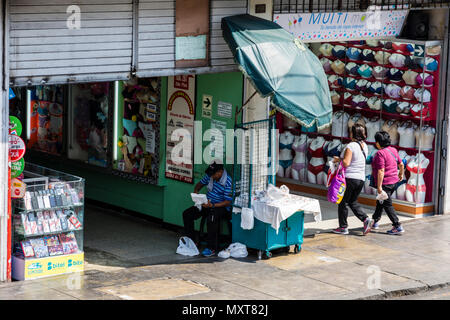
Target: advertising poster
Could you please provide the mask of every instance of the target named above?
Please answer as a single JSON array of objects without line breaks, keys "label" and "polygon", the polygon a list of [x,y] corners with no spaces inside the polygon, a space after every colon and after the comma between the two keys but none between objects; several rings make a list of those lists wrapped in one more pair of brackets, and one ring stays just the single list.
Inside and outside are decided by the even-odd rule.
[{"label": "advertising poster", "polygon": [[307,13],[285,14],[274,14],[274,21],[286,30],[305,42],[319,42],[328,41],[361,39],[394,37],[399,35],[407,15],[408,10],[369,10],[365,12],[321,12]]},{"label": "advertising poster", "polygon": [[168,94],[167,117],[166,161],[165,172],[165,177],[188,183],[193,183],[193,166],[194,154],[193,150],[194,134],[195,108],[195,76],[190,75],[186,76],[177,76],[168,78]]}]

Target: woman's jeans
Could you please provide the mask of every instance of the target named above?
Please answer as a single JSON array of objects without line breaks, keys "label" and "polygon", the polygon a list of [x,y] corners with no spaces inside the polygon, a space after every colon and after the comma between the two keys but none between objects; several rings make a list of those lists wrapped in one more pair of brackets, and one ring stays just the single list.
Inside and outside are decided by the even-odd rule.
[{"label": "woman's jeans", "polygon": [[339,205],[338,209],[339,225],[342,228],[347,228],[348,224],[347,222],[348,212],[347,205],[350,207],[354,214],[357,218],[364,222],[367,216],[362,209],[357,200],[364,186],[364,181],[356,179],[346,178],[346,188],[343,199]]},{"label": "woman's jeans", "polygon": [[384,200],[381,204],[378,200],[376,207],[375,212],[372,217],[375,222],[378,222],[381,218],[383,208],[391,221],[393,226],[396,228],[400,226],[401,225],[399,221],[398,217],[392,204],[391,194],[394,192],[395,184],[391,184],[389,185],[383,185],[382,188],[387,194],[388,195],[388,199]]}]

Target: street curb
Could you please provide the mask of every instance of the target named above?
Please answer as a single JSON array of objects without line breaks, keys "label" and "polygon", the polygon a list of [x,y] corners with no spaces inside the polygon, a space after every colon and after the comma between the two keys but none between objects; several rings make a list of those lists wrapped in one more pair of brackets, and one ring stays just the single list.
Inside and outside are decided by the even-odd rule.
[{"label": "street curb", "polygon": [[388,291],[382,294],[374,295],[373,296],[358,298],[354,300],[377,300],[388,299],[396,297],[401,297],[426,292],[430,292],[438,289],[445,288],[450,286],[450,282],[446,282],[446,283],[431,285],[432,286],[427,285],[416,287],[406,289],[402,289],[398,290]]}]

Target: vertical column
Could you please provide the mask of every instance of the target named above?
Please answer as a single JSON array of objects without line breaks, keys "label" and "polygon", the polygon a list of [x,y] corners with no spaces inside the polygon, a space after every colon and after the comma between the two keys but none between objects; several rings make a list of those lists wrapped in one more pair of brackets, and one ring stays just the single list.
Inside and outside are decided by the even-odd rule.
[{"label": "vertical column", "polygon": [[10,242],[8,240],[10,236],[9,217],[10,219],[8,190],[9,186],[8,156],[9,154],[8,146],[9,122],[9,102],[8,98],[9,82],[9,77],[7,49],[7,15],[6,11],[7,5],[7,0],[0,0],[0,68],[2,75],[0,91],[0,281],[5,281],[10,279],[10,251],[8,247]]}]

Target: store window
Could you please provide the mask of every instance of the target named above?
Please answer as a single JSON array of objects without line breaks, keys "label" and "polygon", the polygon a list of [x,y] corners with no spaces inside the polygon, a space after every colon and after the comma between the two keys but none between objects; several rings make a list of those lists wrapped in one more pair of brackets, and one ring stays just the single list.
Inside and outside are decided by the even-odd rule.
[{"label": "store window", "polygon": [[29,108],[27,121],[28,131],[28,139],[27,148],[55,155],[61,155],[63,152],[63,136],[64,112],[65,108],[64,103],[64,86],[59,85],[53,86],[37,86],[27,91],[28,101],[27,107]]},{"label": "store window", "polygon": [[374,40],[360,41],[321,43],[310,43],[311,49],[319,58],[327,75],[333,107],[333,122],[330,128],[318,132],[315,128],[308,129],[299,127],[297,123],[277,114],[277,126],[280,130],[279,145],[279,167],[278,176],[294,183],[322,189],[326,189],[327,163],[334,156],[340,156],[345,147],[351,140],[351,127],[355,122],[366,125],[369,150],[366,169],[366,181],[363,193],[374,196],[376,191],[369,186],[371,171],[371,159],[376,152],[374,136],[377,131],[384,130],[390,134],[392,143],[398,150],[406,169],[406,182],[398,188],[392,198],[407,202],[413,206],[433,203],[435,188],[433,181],[436,175],[435,164],[436,139],[436,118],[438,113],[439,73],[441,45],[438,41],[418,42],[395,42]]},{"label": "store window", "polygon": [[99,83],[91,83],[71,85],[69,91],[69,108],[68,112],[70,121],[68,121],[68,159],[79,160],[102,167],[107,167],[109,159],[108,154],[108,144],[109,142],[108,135],[112,99],[113,85],[108,82],[103,82]]},{"label": "store window", "polygon": [[116,82],[116,97],[118,104],[114,134],[115,143],[114,162],[113,166],[117,174],[136,180],[148,183],[157,183],[159,167],[159,136],[160,126],[159,122],[160,108],[160,78],[147,78],[139,79],[135,78],[129,81],[120,81]]}]

